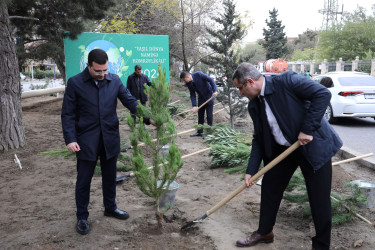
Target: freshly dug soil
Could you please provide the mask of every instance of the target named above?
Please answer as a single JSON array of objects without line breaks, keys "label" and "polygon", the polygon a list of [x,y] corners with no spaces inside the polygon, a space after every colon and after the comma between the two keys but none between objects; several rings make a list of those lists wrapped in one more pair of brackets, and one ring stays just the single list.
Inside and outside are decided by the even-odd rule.
[{"label": "freshly dug soil", "polygon": [[[236,240],[249,236],[257,228],[259,215],[260,187],[256,186],[245,190],[201,223],[185,231],[179,229],[187,222],[198,218],[242,184],[240,173],[230,175],[223,172],[223,169],[210,169],[208,152],[185,159],[184,164],[176,179],[180,186],[178,190],[174,207],[165,214],[165,222],[163,230],[157,227],[152,199],[141,192],[131,177],[117,186],[117,205],[130,213],[130,218],[125,221],[104,217],[100,176],[94,176],[91,186],[91,198],[89,207],[91,231],[87,236],[79,235],[75,230],[76,222],[74,192],[76,173],[75,159],[51,158],[47,156],[38,156],[38,153],[64,147],[60,116],[62,99],[51,97],[41,97],[23,100],[23,121],[28,144],[23,148],[0,153],[0,163],[2,172],[0,176],[0,222],[0,248],[23,249],[158,249],[236,249],[235,244]],[[311,249],[311,238],[314,234],[314,227],[310,218],[303,218],[300,207],[283,200],[274,230],[275,236],[275,243],[257,246],[252,249]],[[375,228],[358,219],[354,219],[351,223],[333,227],[331,249],[349,249],[357,240],[364,240],[361,249],[375,249]],[[371,180],[374,172],[351,162],[333,167],[333,192],[344,193],[343,185],[349,181],[357,179]],[[183,155],[208,147],[200,137],[189,137],[189,133],[178,137],[176,141]],[[251,134],[252,126],[250,119],[237,120],[236,127]],[[192,116],[179,127],[177,131],[184,131],[192,128],[197,121],[197,116]],[[375,209],[359,209],[359,213],[371,221],[375,221]],[[122,140],[128,141],[129,128],[123,120],[120,126]],[[228,123],[228,118],[224,111],[215,115],[214,123]],[[172,102],[178,99],[190,109],[190,101],[184,100],[172,91]],[[13,161],[16,153],[22,164],[22,171]],[[119,104],[118,115],[123,113],[124,108]],[[180,92],[188,89],[174,87]],[[334,156],[333,162],[343,160]],[[183,118],[174,118],[177,122]],[[215,106],[215,111],[222,108]]]}]

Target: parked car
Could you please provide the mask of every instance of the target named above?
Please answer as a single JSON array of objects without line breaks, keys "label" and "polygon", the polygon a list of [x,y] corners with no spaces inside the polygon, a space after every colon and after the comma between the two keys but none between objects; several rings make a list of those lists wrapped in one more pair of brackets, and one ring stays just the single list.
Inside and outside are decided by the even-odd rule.
[{"label": "parked car", "polygon": [[25,80],[26,78],[26,76],[24,74],[20,73],[20,76],[21,80]]},{"label": "parked car", "polygon": [[331,123],[337,122],[340,117],[371,117],[375,119],[375,77],[369,75],[365,73],[349,71],[344,72],[330,72],[324,75],[315,76],[312,79],[328,88],[332,95],[331,101],[325,113],[324,117]]}]

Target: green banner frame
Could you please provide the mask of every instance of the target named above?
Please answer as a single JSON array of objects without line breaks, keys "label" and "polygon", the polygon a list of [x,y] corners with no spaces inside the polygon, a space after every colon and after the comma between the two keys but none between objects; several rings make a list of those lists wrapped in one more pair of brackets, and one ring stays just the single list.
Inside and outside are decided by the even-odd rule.
[{"label": "green banner frame", "polygon": [[162,68],[166,70],[168,81],[169,83],[169,40],[168,36],[162,35],[140,35],[126,34],[104,33],[81,33],[75,41],[68,38],[64,39],[64,45],[66,68],[66,75],[67,79],[83,71],[86,67],[88,54],[92,49],[99,48],[107,52],[109,59],[109,71],[118,75],[122,81],[125,86],[128,76],[134,72],[135,65],[140,64],[143,72],[151,79],[158,76],[157,66],[161,63]]}]

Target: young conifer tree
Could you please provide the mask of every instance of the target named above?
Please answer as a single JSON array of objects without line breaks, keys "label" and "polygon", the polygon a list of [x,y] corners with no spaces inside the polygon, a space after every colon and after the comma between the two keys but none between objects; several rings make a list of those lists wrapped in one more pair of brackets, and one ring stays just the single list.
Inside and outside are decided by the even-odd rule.
[{"label": "young conifer tree", "polygon": [[[178,172],[183,164],[179,150],[174,141],[176,134],[176,130],[174,122],[171,118],[168,107],[170,92],[170,87],[166,77],[166,72],[159,63],[158,70],[158,78],[152,80],[153,86],[146,89],[149,100],[150,108],[148,111],[144,106],[138,105],[138,115],[140,118],[140,124],[135,124],[130,114],[128,117],[128,124],[133,132],[129,136],[132,146],[134,149],[133,153],[134,171],[136,183],[142,192],[154,199],[157,209],[156,213],[159,226],[162,226],[162,221],[163,215],[168,209],[159,210],[158,203],[159,197],[169,189],[169,185],[173,182]],[[149,117],[154,120],[155,124],[154,136],[157,140],[153,140],[150,134],[151,130],[147,130],[144,126],[142,117]],[[152,166],[147,166],[144,160],[144,151],[152,154]],[[160,151],[164,145],[169,144],[170,141],[169,151],[165,159],[160,155]],[[140,147],[137,145],[142,141],[147,146]],[[161,181],[159,185],[156,182]]]}]

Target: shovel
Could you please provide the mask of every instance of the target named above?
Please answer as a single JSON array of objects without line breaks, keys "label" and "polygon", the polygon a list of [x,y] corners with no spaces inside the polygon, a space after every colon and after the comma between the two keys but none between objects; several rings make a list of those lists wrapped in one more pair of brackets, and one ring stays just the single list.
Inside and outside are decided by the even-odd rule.
[{"label": "shovel", "polygon": [[[199,219],[189,222],[183,226],[182,226],[181,230],[187,229],[188,228],[192,226],[196,223],[202,222],[203,220],[212,214],[222,206],[228,202],[238,194],[246,188],[246,184],[244,183],[230,194],[209,210],[202,216]],[[251,183],[254,182],[272,168],[284,159],[294,151],[300,146],[299,141],[296,141],[295,143],[268,164],[254,175],[250,178],[249,182]]]},{"label": "shovel", "polygon": [[200,109],[206,104],[214,98],[214,96],[211,96],[210,98],[201,105],[200,105],[196,111],[194,112],[192,112],[186,117],[177,124],[176,127],[180,126],[182,123],[192,115],[197,112],[198,112],[199,108]]}]

